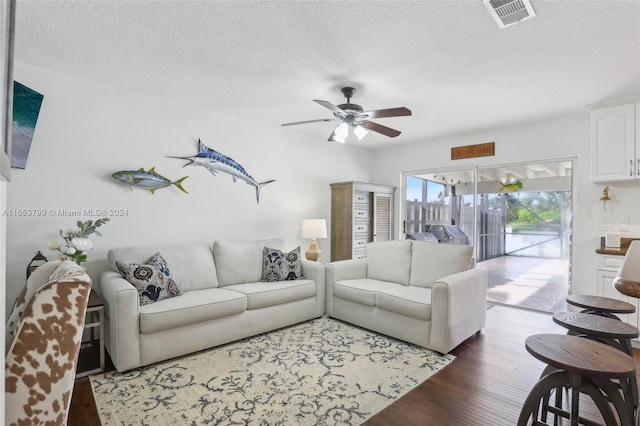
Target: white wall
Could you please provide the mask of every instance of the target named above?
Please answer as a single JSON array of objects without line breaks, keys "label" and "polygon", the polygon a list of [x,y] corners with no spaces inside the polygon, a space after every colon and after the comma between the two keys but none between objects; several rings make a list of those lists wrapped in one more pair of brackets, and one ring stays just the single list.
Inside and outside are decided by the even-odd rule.
[{"label": "white wall", "polygon": [[[51,260],[57,255],[47,249],[48,241],[59,239],[58,230],[61,226],[72,227],[78,219],[86,220],[90,217],[63,217],[48,212],[52,209],[127,209],[128,215],[114,218],[102,228],[103,237],[91,237],[96,249],[89,254],[88,270],[94,279],[104,267],[107,249],[117,246],[164,243],[175,241],[252,240],[277,236],[285,239],[285,248],[293,248],[300,243],[305,251],[310,241],[299,238],[303,218],[330,218],[330,183],[351,180],[369,181],[373,153],[345,145],[331,144],[311,138],[294,129],[261,124],[245,119],[183,105],[17,63],[14,72],[14,79],[45,95],[26,169],[12,171],[12,181],[8,186],[8,209],[46,209],[45,217],[7,217],[7,305],[11,304],[24,284],[26,266],[37,250],[41,250]],[[262,189],[260,204],[256,203],[254,189],[241,181],[233,183],[231,176],[220,172],[215,177],[201,167],[182,167],[185,161],[165,157],[196,155],[198,137],[209,146],[235,159],[258,181],[277,179]],[[173,186],[157,190],[155,194],[138,189],[131,191],[108,178],[115,171],[154,167],[161,174],[172,180],[188,175],[183,185],[190,194],[184,194]],[[329,240],[318,240],[324,253],[330,253]]]},{"label": "white wall", "polygon": [[[599,237],[603,235],[600,228],[603,221],[617,222],[634,225],[625,236],[640,236],[640,182],[610,184],[610,193],[615,195],[606,205],[606,210],[599,198],[605,185],[591,183],[590,178],[590,131],[589,116],[586,110],[583,114],[547,120],[542,122],[523,124],[511,127],[484,130],[471,133],[444,137],[429,141],[387,149],[375,153],[372,179],[377,183],[401,186],[401,172],[406,171],[459,167],[471,168],[475,165],[487,165],[562,157],[577,157],[576,165],[573,173],[576,203],[574,207],[574,218],[572,286],[572,293],[595,294],[595,250],[600,244]],[[450,148],[482,143],[495,141],[495,156],[452,161]],[[398,209],[396,229],[400,229],[399,223],[402,214]],[[397,207],[401,196],[399,190],[396,194]]]},{"label": "white wall", "polygon": [[[127,217],[115,217],[103,228],[104,238],[92,238],[96,247],[87,265],[94,279],[103,267],[107,249],[116,246],[213,239],[248,240],[278,236],[284,238],[287,247],[309,243],[299,238],[302,218],[330,217],[330,183],[351,180],[365,181],[401,187],[400,172],[439,168],[466,167],[561,157],[577,157],[577,163],[574,171],[577,202],[575,209],[573,287],[575,293],[594,293],[595,250],[602,232],[598,229],[603,221],[631,223],[637,236],[640,225],[640,182],[609,185],[612,198],[604,210],[599,198],[604,185],[590,183],[589,117],[588,113],[498,129],[490,129],[372,152],[338,144],[326,144],[293,130],[179,104],[17,63],[15,68],[15,79],[45,95],[26,170],[13,170],[12,181],[8,186],[8,209],[128,209]],[[47,215],[43,217],[7,217],[7,307],[15,298],[24,282],[25,267],[37,249],[52,259],[56,255],[45,248],[49,240],[59,239],[57,231],[60,226],[72,226],[78,218]],[[278,179],[263,188],[260,205],[256,204],[253,188],[222,173],[215,177],[202,168],[182,167],[183,161],[165,157],[195,155],[198,136],[211,147],[238,160],[256,180]],[[160,189],[154,195],[138,189],[131,191],[107,178],[114,171],[152,167],[173,180],[189,174],[184,184],[190,194],[183,194],[174,187]],[[496,156],[450,161],[450,147],[488,142],[496,143]],[[319,240],[322,250],[329,254],[330,240]],[[398,231],[400,214],[396,214],[396,227]],[[398,190],[395,205],[400,206]]]},{"label": "white wall", "polygon": [[[6,252],[6,216],[0,215],[0,318],[4,319],[0,322],[0,336],[4,342],[5,338],[5,317],[7,319],[5,298],[6,296],[6,257],[2,254]],[[4,210],[7,205],[7,184],[0,176],[0,211]],[[3,391],[0,395],[0,407],[5,407],[5,396]],[[0,362],[4,365],[5,361],[5,350],[0,351]],[[5,379],[5,370],[0,370],[0,379],[3,383]],[[5,420],[0,418],[0,425]]]}]

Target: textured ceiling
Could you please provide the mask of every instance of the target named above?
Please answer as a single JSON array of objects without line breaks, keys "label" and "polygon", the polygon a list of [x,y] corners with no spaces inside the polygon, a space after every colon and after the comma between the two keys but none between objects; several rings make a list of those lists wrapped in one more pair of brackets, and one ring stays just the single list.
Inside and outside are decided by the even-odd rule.
[{"label": "textured ceiling", "polygon": [[[365,110],[405,106],[413,110],[413,117],[379,118],[377,122],[404,132],[394,140],[372,132],[356,145],[374,148],[433,139],[442,135],[525,122],[584,111],[584,105],[610,99],[640,95],[640,1],[532,1],[537,17],[500,30],[480,0],[462,1],[36,1],[17,1],[15,59],[21,62],[141,92],[239,116],[276,126],[286,122],[332,117],[331,112],[311,101],[318,98],[338,104],[344,101],[338,88],[351,84],[358,90],[352,101],[363,106]],[[324,142],[336,124],[315,123],[287,128],[293,134],[309,134]]]}]

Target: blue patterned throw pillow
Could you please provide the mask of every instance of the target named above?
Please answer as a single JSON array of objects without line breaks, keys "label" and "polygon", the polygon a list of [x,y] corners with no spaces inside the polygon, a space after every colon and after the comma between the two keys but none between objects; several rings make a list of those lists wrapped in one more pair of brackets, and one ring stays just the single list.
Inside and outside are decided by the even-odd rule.
[{"label": "blue patterned throw pillow", "polygon": [[140,298],[140,305],[144,305],[175,296],[179,294],[179,290],[177,285],[173,279],[165,259],[158,252],[150,258],[146,263],[140,264],[130,263],[116,260],[116,264],[120,274],[138,290]]},{"label": "blue patterned throw pillow", "polygon": [[302,278],[302,267],[300,253],[300,245],[296,248],[288,253],[275,249],[266,247],[263,250],[263,270],[262,281],[271,282],[277,281],[294,280]]}]

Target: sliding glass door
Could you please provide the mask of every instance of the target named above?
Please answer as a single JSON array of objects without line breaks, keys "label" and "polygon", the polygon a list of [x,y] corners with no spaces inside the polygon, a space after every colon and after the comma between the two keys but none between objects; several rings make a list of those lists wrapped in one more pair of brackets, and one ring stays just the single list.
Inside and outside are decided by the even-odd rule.
[{"label": "sliding glass door", "polygon": [[403,238],[449,244],[473,244],[477,266],[487,269],[489,276],[488,301],[549,312],[565,309],[565,298],[570,289],[570,275],[572,220],[572,180],[573,158],[540,162],[496,165],[463,170],[427,170],[417,173],[404,173],[403,178]]}]

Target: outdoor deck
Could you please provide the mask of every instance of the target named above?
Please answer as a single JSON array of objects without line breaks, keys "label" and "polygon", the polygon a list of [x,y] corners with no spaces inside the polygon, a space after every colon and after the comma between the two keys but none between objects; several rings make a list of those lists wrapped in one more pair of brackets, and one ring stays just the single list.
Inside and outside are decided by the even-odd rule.
[{"label": "outdoor deck", "polygon": [[489,278],[489,286],[487,294],[487,301],[491,303],[503,304],[545,312],[553,312],[566,311],[567,307],[565,299],[568,294],[568,281],[569,261],[565,259],[554,259],[507,255],[479,262],[478,267],[488,270]]}]

